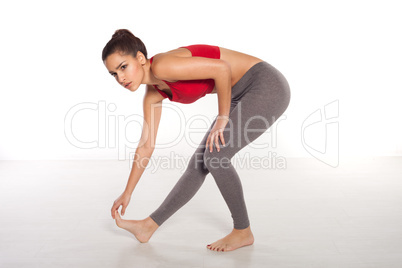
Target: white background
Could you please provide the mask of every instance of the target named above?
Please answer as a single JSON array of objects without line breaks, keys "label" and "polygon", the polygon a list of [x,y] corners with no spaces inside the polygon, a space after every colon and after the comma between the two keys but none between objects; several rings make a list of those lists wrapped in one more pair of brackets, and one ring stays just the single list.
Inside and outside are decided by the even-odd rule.
[{"label": "white background", "polygon": [[[118,147],[128,141],[139,141],[141,126],[133,122],[113,126],[110,122],[142,116],[142,102],[145,86],[133,93],[119,86],[108,73],[101,60],[101,51],[116,29],[128,28],[146,44],[149,56],[185,45],[205,43],[233,49],[262,58],[280,70],[288,80],[292,93],[290,106],[275,129],[276,139],[268,131],[257,143],[271,143],[269,149],[246,149],[256,154],[263,154],[271,150],[284,157],[311,157],[302,143],[318,149],[325,145],[325,122],[305,132],[305,141],[301,139],[303,122],[315,111],[334,101],[339,103],[339,117],[335,118],[340,130],[331,127],[331,139],[326,142],[330,148],[339,139],[339,159],[357,156],[402,155],[402,131],[400,120],[402,109],[400,104],[402,48],[401,32],[402,18],[396,1],[182,1],[3,1],[0,10],[1,41],[0,118],[0,160],[46,159],[118,159],[120,153],[134,152],[135,148],[126,150]],[[114,111],[104,110],[107,119],[97,118],[101,109],[80,111],[75,116],[70,130],[78,140],[98,142],[96,147],[87,149],[74,146],[65,133],[65,118],[75,105],[98,105],[102,104],[116,106]],[[201,114],[211,119],[218,114],[217,95],[211,94],[193,104],[183,105],[164,100],[164,104],[173,104],[188,117]],[[162,144],[170,142],[184,127],[171,110],[164,109],[157,143]],[[165,149],[157,147],[156,154],[167,154],[171,151],[188,156],[195,150],[184,138],[177,144]],[[203,137],[194,135],[194,141],[198,141]]]}]

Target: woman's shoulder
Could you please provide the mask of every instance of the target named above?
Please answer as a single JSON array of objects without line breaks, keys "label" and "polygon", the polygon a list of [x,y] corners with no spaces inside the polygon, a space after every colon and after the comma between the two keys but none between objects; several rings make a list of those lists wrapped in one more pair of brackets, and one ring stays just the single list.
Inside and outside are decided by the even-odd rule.
[{"label": "woman's shoulder", "polygon": [[192,56],[191,51],[188,50],[188,49],[181,47],[169,51],[156,54],[152,57],[153,59],[153,63],[156,63],[162,61],[162,60],[173,56],[176,57],[190,57]]},{"label": "woman's shoulder", "polygon": [[165,52],[156,54],[151,58],[151,69],[154,75],[161,79],[168,80],[169,80],[169,76],[166,76],[166,71],[169,71],[172,67],[177,65],[178,61],[182,58],[188,57],[192,57],[192,55],[190,51],[184,48],[179,48]]},{"label": "woman's shoulder", "polygon": [[152,57],[153,61],[157,61],[162,58],[166,58],[170,56],[181,57],[190,57],[194,56],[194,53],[198,53],[199,51],[209,54],[214,51],[216,55],[217,54],[221,48],[218,46],[206,44],[191,44],[193,45],[188,45],[179,47],[168,51],[156,54]]}]

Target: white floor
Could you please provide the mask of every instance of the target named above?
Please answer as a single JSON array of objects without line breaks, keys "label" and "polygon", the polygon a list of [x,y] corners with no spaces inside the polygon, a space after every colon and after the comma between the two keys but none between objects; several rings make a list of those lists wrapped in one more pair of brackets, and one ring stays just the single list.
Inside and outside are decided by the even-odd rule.
[{"label": "white floor", "polygon": [[[287,168],[283,170],[263,170],[237,169],[242,179],[252,229],[255,237],[255,244],[232,252],[213,252],[206,249],[206,245],[224,236],[231,231],[232,225],[230,214],[210,174],[194,198],[160,227],[148,243],[142,245],[129,233],[117,227],[109,214],[112,204],[124,188],[129,171],[129,161],[0,161],[0,267],[175,267],[287,267],[330,268],[334,267],[399,268],[402,264],[402,157],[383,157],[342,161],[337,169],[330,167],[315,159],[287,159]],[[163,200],[180,176],[180,170],[159,170],[155,173],[146,171],[132,197],[125,219],[141,219],[147,217]]]}]

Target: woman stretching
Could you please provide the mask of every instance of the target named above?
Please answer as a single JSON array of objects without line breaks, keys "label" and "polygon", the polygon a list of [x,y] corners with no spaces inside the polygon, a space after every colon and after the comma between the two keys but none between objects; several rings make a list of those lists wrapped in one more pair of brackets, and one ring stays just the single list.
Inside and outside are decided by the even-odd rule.
[{"label": "woman stretching", "polygon": [[[191,199],[202,185],[207,174],[211,173],[231,213],[234,226],[232,232],[225,237],[207,246],[208,249],[216,251],[230,251],[245,246],[253,244],[254,238],[251,229],[240,179],[231,162],[231,158],[238,152],[265,132],[287,109],[290,99],[290,90],[287,81],[279,71],[265,61],[249,55],[217,46],[205,45],[193,45],[182,47],[163,53],[158,54],[148,59],[146,48],[142,41],[127,30],[121,29],[116,31],[103,50],[102,59],[107,69],[119,84],[131,91],[136,91],[141,84],[147,84],[143,102],[144,123],[140,142],[137,148],[134,161],[125,190],[115,201],[110,213],[118,226],[130,232],[141,242],[147,242],[158,227]],[[189,104],[208,94],[217,93],[218,103],[218,114],[191,158],[184,173],[158,209],[142,220],[122,220],[118,211],[122,205],[121,214],[124,215],[133,191],[146,167],[153,152],[162,111],[162,101],[167,97],[170,101]]]}]

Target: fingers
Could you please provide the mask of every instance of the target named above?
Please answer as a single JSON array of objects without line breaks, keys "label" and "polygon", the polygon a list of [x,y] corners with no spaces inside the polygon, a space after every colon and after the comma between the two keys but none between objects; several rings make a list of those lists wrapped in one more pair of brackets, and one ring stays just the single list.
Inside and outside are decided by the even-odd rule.
[{"label": "fingers", "polygon": [[111,209],[111,215],[114,220],[114,214],[115,212],[114,205]]},{"label": "fingers", "polygon": [[218,153],[220,151],[219,138],[221,141],[223,146],[227,145],[225,143],[223,132],[223,129],[219,129],[221,130],[218,130],[213,133],[211,132],[207,138],[206,147],[207,149],[209,146],[209,151],[212,152],[213,150],[213,144],[214,142],[217,149]]},{"label": "fingers", "polygon": [[119,213],[117,209],[115,212],[115,219],[119,219],[117,220],[121,219]]},{"label": "fingers", "polygon": [[211,153],[213,150],[213,133],[210,138],[210,140],[209,144],[210,148],[209,147]]},{"label": "fingers", "polygon": [[[206,144],[206,148],[208,148],[210,142],[211,132],[208,136]],[[210,150],[211,152],[211,147]]]},{"label": "fingers", "polygon": [[215,138],[215,133],[213,133],[211,132],[208,138],[209,150],[211,153],[213,150],[213,145]]},{"label": "fingers", "polygon": [[122,208],[121,215],[124,216],[126,207],[124,206],[122,206]]},{"label": "fingers", "polygon": [[210,147],[209,148],[210,152],[212,152],[212,150],[213,144],[211,140],[213,140],[213,133],[211,132],[208,136],[206,144],[206,148]]},{"label": "fingers", "polygon": [[223,132],[224,131],[220,132],[220,138],[224,147],[226,145],[225,142]]},{"label": "fingers", "polygon": [[115,207],[112,207],[111,212],[112,218],[115,219],[115,213],[116,209],[113,208]]},{"label": "fingers", "polygon": [[215,143],[218,153],[220,151],[219,142],[218,138],[219,140],[219,132],[217,135],[216,133],[214,137],[215,139]]},{"label": "fingers", "polygon": [[113,219],[115,219],[115,212],[118,211],[118,210],[120,206],[121,205],[118,205],[114,204],[111,210],[111,214]]}]

